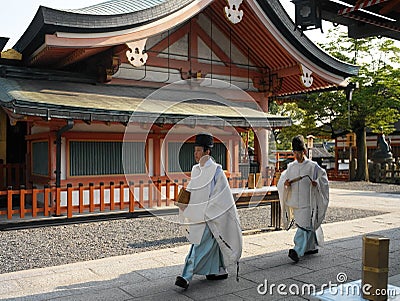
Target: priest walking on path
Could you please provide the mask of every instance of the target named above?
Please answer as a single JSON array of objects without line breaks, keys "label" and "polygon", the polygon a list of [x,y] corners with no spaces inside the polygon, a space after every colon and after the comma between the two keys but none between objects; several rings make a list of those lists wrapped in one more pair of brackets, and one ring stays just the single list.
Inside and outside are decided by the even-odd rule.
[{"label": "priest walking on path", "polygon": [[198,164],[194,165],[191,172],[191,179],[187,187],[190,194],[190,199],[188,205],[179,204],[181,222],[186,228],[186,235],[192,244],[184,265],[182,275],[176,278],[175,285],[187,289],[194,274],[205,275],[207,280],[219,280],[226,279],[228,275],[226,268],[230,263],[234,263],[238,266],[242,251],[242,234],[236,206],[226,177],[221,166],[215,162],[211,156],[211,151],[213,147],[213,138],[209,133],[196,134],[194,156]]},{"label": "priest walking on path", "polygon": [[285,229],[289,230],[291,226],[295,223],[297,227],[297,231],[294,237],[294,248],[289,250],[288,257],[297,263],[302,256],[318,253],[317,245],[322,246],[323,242],[323,234],[321,224],[325,216],[329,201],[329,186],[326,172],[316,162],[309,160],[306,156],[306,149],[303,136],[299,135],[292,139],[292,148],[295,161],[289,164],[287,168],[282,174],[277,185],[282,211],[282,223]]}]

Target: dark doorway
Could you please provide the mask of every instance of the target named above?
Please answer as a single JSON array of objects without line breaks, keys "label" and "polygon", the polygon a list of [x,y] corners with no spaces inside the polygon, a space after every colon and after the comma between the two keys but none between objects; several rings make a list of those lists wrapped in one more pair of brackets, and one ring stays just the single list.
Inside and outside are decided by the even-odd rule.
[{"label": "dark doorway", "polygon": [[27,126],[26,122],[18,122],[13,126],[7,121],[7,132],[6,155],[6,161],[7,165],[6,172],[6,187],[12,187],[17,190],[21,185],[25,185],[26,179],[26,154],[27,148],[25,138],[27,131]]},{"label": "dark doorway", "polygon": [[13,126],[7,121],[7,138],[6,157],[7,163],[12,163],[25,164],[26,144],[25,137],[27,133],[27,126],[25,122],[18,122]]}]

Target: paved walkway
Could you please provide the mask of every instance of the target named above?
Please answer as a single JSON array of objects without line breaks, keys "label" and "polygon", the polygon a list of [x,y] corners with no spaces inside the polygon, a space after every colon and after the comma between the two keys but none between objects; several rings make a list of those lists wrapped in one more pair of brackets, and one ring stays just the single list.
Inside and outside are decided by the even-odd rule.
[{"label": "paved walkway", "polygon": [[[303,287],[308,284],[314,284],[318,292],[323,284],[340,283],[337,278],[352,281],[361,279],[362,239],[363,234],[374,232],[390,238],[389,271],[389,284],[400,287],[400,195],[331,189],[331,206],[377,210],[391,213],[354,220],[323,225],[326,243],[318,254],[305,257],[295,264],[287,257],[287,251],[292,245],[294,230],[270,232],[244,236],[244,248],[240,273],[240,281],[236,282],[233,274],[227,280],[217,281],[206,281],[205,277],[195,276],[186,292],[174,285],[175,277],[180,274],[189,245],[173,248],[59,266],[15,272],[6,274],[0,274],[0,300],[116,300],[284,300],[308,300],[309,296],[300,294]],[[279,294],[277,287],[279,284],[286,285]],[[300,288],[300,293],[296,295],[296,288]]]}]

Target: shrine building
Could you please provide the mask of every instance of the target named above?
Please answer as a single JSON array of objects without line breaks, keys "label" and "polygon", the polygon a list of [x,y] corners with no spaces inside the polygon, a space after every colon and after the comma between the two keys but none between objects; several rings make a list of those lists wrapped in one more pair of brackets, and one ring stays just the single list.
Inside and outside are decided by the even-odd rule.
[{"label": "shrine building", "polygon": [[[199,132],[211,132],[216,140],[213,155],[230,177],[242,176],[246,162],[248,132],[253,130],[255,139],[255,156],[259,170],[265,177],[269,168],[270,151],[273,146],[272,129],[291,125],[290,116],[275,116],[269,113],[268,104],[277,97],[346,87],[348,78],[358,73],[358,67],[344,63],[328,55],[298,30],[278,0],[153,0],[149,1],[129,0],[110,0],[102,3],[79,9],[62,10],[40,6],[28,28],[11,50],[2,50],[0,62],[0,157],[4,164],[20,164],[24,169],[18,180],[28,187],[79,185],[104,182],[140,182],[182,179],[191,169],[193,162],[193,149],[194,135]],[[4,188],[14,184],[9,181],[0,184]]]}]

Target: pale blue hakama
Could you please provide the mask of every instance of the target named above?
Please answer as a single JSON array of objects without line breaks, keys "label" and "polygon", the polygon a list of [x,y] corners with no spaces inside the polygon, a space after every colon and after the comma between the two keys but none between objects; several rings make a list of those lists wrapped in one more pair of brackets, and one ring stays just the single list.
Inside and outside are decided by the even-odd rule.
[{"label": "pale blue hakama", "polygon": [[[285,228],[290,228],[290,223],[294,221],[298,227],[294,239],[294,250],[300,258],[308,251],[312,251],[316,250],[316,245],[323,245],[323,235],[320,227],[325,215],[329,200],[329,184],[326,172],[315,163],[306,158],[302,163],[295,161],[289,164],[287,170],[283,172],[277,185],[282,211],[282,223]],[[291,186],[285,186],[285,180],[292,180]],[[313,187],[310,180],[317,181],[317,185]]]},{"label": "pale blue hakama", "polygon": [[[217,241],[213,236],[207,224],[206,223],[200,244],[192,244],[189,253],[186,258],[185,263],[183,270],[182,277],[186,279],[187,281],[191,281],[194,274],[203,275],[220,274],[220,268],[225,269],[224,263],[223,256]],[[214,177],[211,183],[210,191],[213,191],[216,183],[216,179],[220,172],[222,172],[221,166],[216,169]]]},{"label": "pale blue hakama", "polygon": [[222,253],[217,242],[214,238],[208,226],[206,225],[200,244],[192,244],[189,253],[186,258],[182,276],[184,278],[188,281],[191,281],[193,274],[206,275],[215,274],[219,274],[220,270],[220,267],[224,268],[223,257]]},{"label": "pale blue hakama", "polygon": [[308,251],[314,250],[316,247],[316,236],[314,231],[305,229],[300,227],[298,227],[296,233],[294,237],[294,243],[295,245],[293,249],[295,250],[299,257],[305,256],[304,255],[304,253]]},{"label": "pale blue hakama", "polygon": [[315,231],[312,230],[312,224],[311,217],[312,215],[311,208],[298,208],[294,209],[294,213],[297,218],[296,223],[297,231],[294,237],[294,243],[295,245],[293,249],[295,250],[299,257],[303,257],[305,252],[313,250],[316,248],[316,238]]}]

